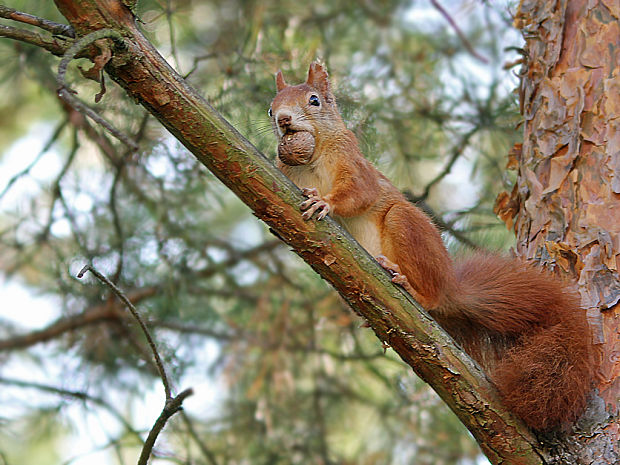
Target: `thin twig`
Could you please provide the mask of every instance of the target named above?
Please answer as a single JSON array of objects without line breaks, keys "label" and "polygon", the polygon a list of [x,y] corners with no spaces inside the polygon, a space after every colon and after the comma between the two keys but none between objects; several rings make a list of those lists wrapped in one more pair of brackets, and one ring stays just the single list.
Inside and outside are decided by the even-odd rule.
[{"label": "thin twig", "polygon": [[108,204],[112,215],[113,224],[116,234],[116,247],[118,254],[118,259],[116,269],[113,276],[112,281],[117,283],[121,276],[124,262],[125,248],[124,234],[117,206],[117,188],[122,175],[124,166],[123,162],[124,158],[122,158],[116,168],[116,172],[114,178],[110,191]]},{"label": "thin twig", "polygon": [[59,23],[25,13],[3,5],[0,5],[0,17],[32,25],[48,31],[55,35],[63,35],[71,38],[75,38],[75,33],[72,27],[68,25]]},{"label": "thin twig", "polygon": [[64,119],[56,128],[44,146],[31,163],[27,166],[21,171],[12,176],[0,194],[0,198],[1,200],[15,182],[20,178],[28,174],[32,169],[40,160],[44,154],[48,152],[51,147],[56,141],[60,134],[67,124],[67,119]]},{"label": "thin twig", "polygon": [[430,0],[432,5],[440,12],[452,27],[458,36],[469,53],[473,56],[479,60],[484,63],[488,63],[488,59],[478,53],[473,47],[469,41],[465,36],[449,13],[444,8],[437,0]]},{"label": "thin twig", "polygon": [[167,0],[166,3],[165,12],[168,25],[169,35],[169,39],[171,50],[171,54],[174,60],[176,69],[180,72],[180,68],[177,50],[175,33],[173,20],[172,19],[172,14],[174,13],[172,10],[170,0]]},{"label": "thin twig", "polygon": [[415,201],[425,201],[428,197],[432,188],[450,173],[454,165],[458,159],[463,153],[468,146],[470,139],[480,130],[480,126],[476,126],[463,135],[462,139],[454,146],[452,153],[447,163],[444,167],[441,172],[436,175],[429,183],[427,183],[422,194],[415,198]]},{"label": "thin twig", "polygon": [[40,391],[56,394],[63,397],[70,397],[78,399],[84,402],[90,402],[99,406],[105,409],[110,413],[130,432],[138,438],[140,438],[139,434],[115,407],[102,398],[94,396],[86,392],[80,391],[70,390],[54,386],[31,381],[27,381],[9,378],[0,376],[0,384],[10,385],[22,388],[27,388],[36,389]]},{"label": "thin twig", "polygon": [[174,398],[167,399],[166,403],[160,415],[150,431],[144,444],[138,461],[138,465],[146,465],[150,456],[157,437],[165,425],[169,418],[177,412],[182,409],[181,404],[187,397],[193,394],[193,389],[189,388],[180,393]]},{"label": "thin twig", "polygon": [[194,393],[191,388],[186,389],[173,398],[172,396],[170,386],[163,363],[160,357],[155,344],[144,322],[136,309],[131,302],[119,288],[107,278],[91,266],[86,264],[76,276],[81,279],[87,270],[93,273],[96,277],[110,288],[115,294],[129,309],[134,318],[137,320],[144,334],[151,349],[165,389],[165,403],[161,413],[151,429],[144,443],[138,463],[138,465],[146,465],[151,454],[156,440],[169,418],[181,409],[183,400]]},{"label": "thin twig", "polygon": [[91,33],[77,40],[65,53],[59,65],[57,78],[58,90],[58,95],[67,103],[78,111],[84,114],[106,129],[111,134],[126,145],[133,151],[137,151],[138,147],[135,141],[130,138],[119,130],[93,110],[74,96],[74,92],[68,88],[65,78],[69,63],[74,59],[77,54],[87,46],[98,40],[105,38],[109,38],[115,41],[117,47],[125,47],[123,36],[118,31],[110,29],[102,29]]},{"label": "thin twig", "polygon": [[113,283],[106,277],[90,265],[85,265],[78,274],[77,277],[81,279],[86,272],[89,271],[95,275],[100,281],[107,285],[122,302],[127,306],[131,313],[138,323],[142,330],[153,354],[162,382],[164,385],[166,400],[168,402],[172,398],[170,384],[162,361],[155,344],[145,323],[135,307],[123,292]]},{"label": "thin twig", "polygon": [[181,413],[182,420],[183,419],[189,434],[195,442],[205,457],[210,463],[212,465],[218,465],[216,459],[214,455],[207,447],[204,442],[199,436],[195,429],[191,420],[187,414],[183,410]]},{"label": "thin twig", "polygon": [[72,226],[72,231],[81,247],[84,242],[79,240],[77,233],[78,229],[73,215],[70,215],[68,206],[64,200],[62,193],[61,182],[68,171],[75,158],[79,148],[79,143],[77,135],[77,130],[73,129],[72,146],[66,161],[55,179],[51,184],[51,189],[52,196],[49,209],[48,218],[45,226],[39,234],[38,240],[42,242],[47,239],[54,221],[54,210],[57,201],[60,201],[67,213],[67,217]]}]

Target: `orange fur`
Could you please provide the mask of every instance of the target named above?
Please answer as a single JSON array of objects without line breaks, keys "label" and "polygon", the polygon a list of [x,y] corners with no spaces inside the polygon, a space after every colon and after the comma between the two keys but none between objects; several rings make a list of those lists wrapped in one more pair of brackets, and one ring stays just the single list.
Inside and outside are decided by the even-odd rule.
[{"label": "orange fur", "polygon": [[514,259],[480,253],[453,263],[436,228],[425,214],[413,205],[379,172],[361,154],[355,136],[346,127],[338,111],[326,72],[320,64],[312,63],[305,84],[288,86],[279,72],[276,78],[277,92],[271,107],[274,129],[278,137],[297,131],[307,131],[314,137],[315,150],[307,164],[290,166],[278,160],[278,167],[301,188],[317,188],[319,196],[304,202],[304,209],[328,205],[329,212],[374,256],[384,255],[380,263],[394,274],[394,281],[404,284],[414,297],[485,370],[495,384],[508,407],[534,429],[547,430],[573,422],[584,409],[594,370],[587,324],[577,296],[557,278]]}]

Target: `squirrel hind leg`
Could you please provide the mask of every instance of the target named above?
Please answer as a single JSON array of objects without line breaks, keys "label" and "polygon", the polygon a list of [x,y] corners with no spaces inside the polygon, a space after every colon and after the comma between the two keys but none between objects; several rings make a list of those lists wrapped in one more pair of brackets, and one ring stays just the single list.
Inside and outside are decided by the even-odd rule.
[{"label": "squirrel hind leg", "polygon": [[403,199],[394,203],[384,216],[381,228],[381,245],[382,253],[392,262],[399,266],[398,273],[404,276],[409,284],[406,290],[427,310],[437,309],[453,281],[452,263],[438,231],[432,224],[426,215],[414,206]]},{"label": "squirrel hind leg", "polygon": [[391,261],[384,255],[377,255],[375,258],[381,267],[388,271],[392,278],[391,277],[392,282],[401,286],[421,305],[426,309],[426,299],[414,289],[406,276],[402,272],[398,264]]},{"label": "squirrel hind leg", "polygon": [[491,371],[491,378],[496,385],[506,405],[530,427],[541,432],[564,427],[576,420],[584,410],[591,385],[592,366],[587,340],[575,341],[580,335],[575,333],[571,336],[572,329],[560,324],[551,327],[541,328],[539,332],[522,339],[520,344],[507,351]]}]

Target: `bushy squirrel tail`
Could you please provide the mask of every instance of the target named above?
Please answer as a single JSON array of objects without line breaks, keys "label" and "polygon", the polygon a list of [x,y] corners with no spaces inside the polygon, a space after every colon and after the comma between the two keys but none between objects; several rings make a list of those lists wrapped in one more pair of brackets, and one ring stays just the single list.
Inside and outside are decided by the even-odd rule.
[{"label": "bushy squirrel tail", "polygon": [[592,364],[587,346],[583,340],[583,334],[572,325],[559,323],[547,328],[542,328],[537,332],[530,335],[505,354],[504,358],[500,359],[491,376],[507,406],[533,429],[543,431],[568,425],[575,421],[584,410],[592,379]]},{"label": "bushy squirrel tail", "polygon": [[580,307],[578,295],[560,279],[518,260],[487,254],[478,254],[455,263],[455,268],[458,293],[453,301],[443,309],[439,309],[439,322],[446,328],[483,367],[498,389],[506,405],[533,429],[543,431],[565,426],[574,421],[584,410],[594,374],[593,352],[584,311]]}]

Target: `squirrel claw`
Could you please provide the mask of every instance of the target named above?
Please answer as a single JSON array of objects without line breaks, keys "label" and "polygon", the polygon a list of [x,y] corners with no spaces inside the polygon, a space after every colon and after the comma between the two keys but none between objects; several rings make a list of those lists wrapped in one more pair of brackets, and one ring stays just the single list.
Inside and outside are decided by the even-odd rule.
[{"label": "squirrel claw", "polygon": [[314,197],[319,197],[319,194],[317,189],[315,188],[303,188],[302,191],[302,195],[305,195],[303,196],[311,198]]},{"label": "squirrel claw", "polygon": [[410,283],[407,277],[401,272],[400,268],[397,264],[390,261],[386,256],[382,255],[378,255],[375,259],[384,269],[390,273],[392,282],[401,286],[408,292],[413,296],[417,296],[418,294],[413,288]]},{"label": "squirrel claw", "polygon": [[302,216],[304,220],[308,220],[312,217],[315,212],[319,211],[317,216],[317,220],[321,220],[329,213],[330,209],[330,205],[325,201],[319,198],[312,198],[302,203],[301,208],[303,210],[305,210]]},{"label": "squirrel claw", "polygon": [[[318,213],[317,220],[319,221],[326,217],[329,211],[329,208],[323,208],[319,214]],[[327,203],[326,205],[329,207],[329,206]]]},{"label": "squirrel claw", "polygon": [[309,220],[318,210],[317,220],[322,220],[330,212],[331,208],[330,204],[321,198],[316,188],[304,188],[301,193],[309,199],[301,203],[300,208],[304,212],[302,216],[304,220]]},{"label": "squirrel claw", "polygon": [[316,197],[314,197],[304,201],[300,204],[300,209],[303,211],[308,210],[312,205],[318,201],[320,201],[320,198]]},{"label": "squirrel claw", "polygon": [[383,268],[390,273],[392,277],[401,273],[400,267],[396,264],[390,261],[385,255],[379,255],[374,258],[379,264]]}]

